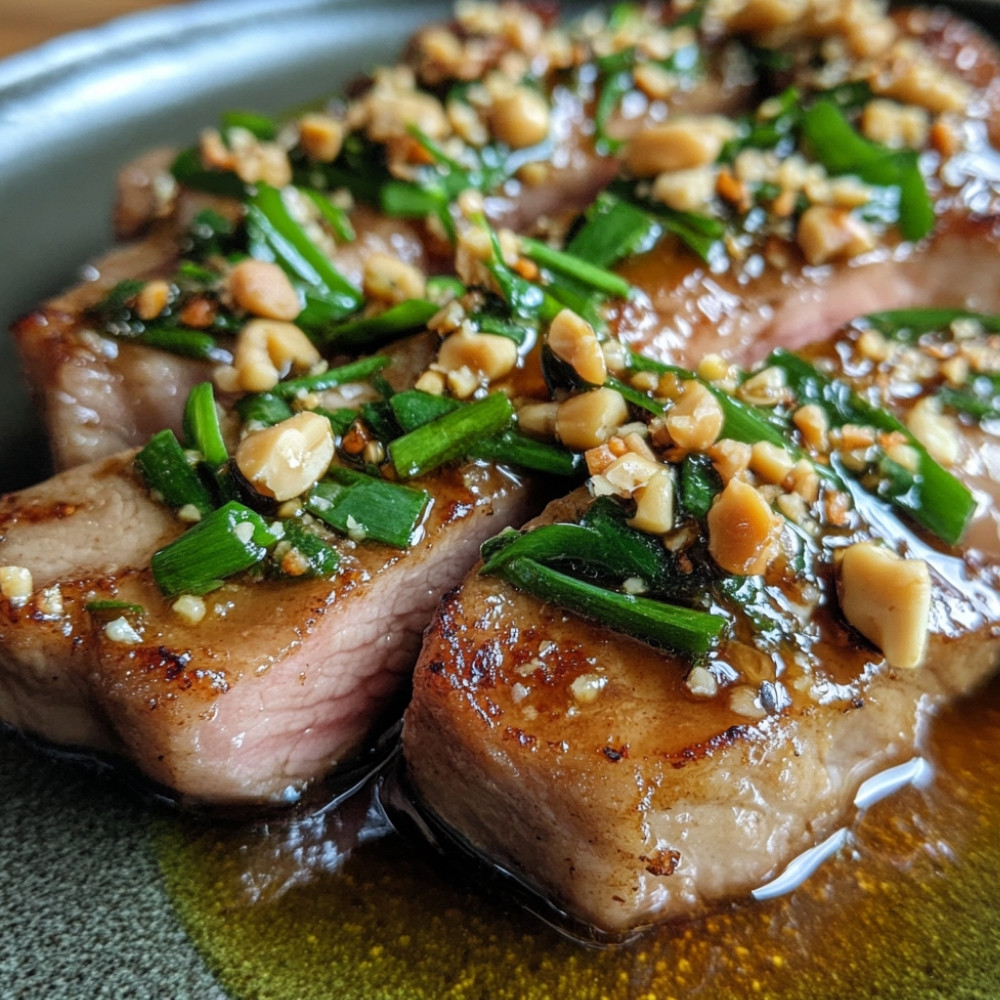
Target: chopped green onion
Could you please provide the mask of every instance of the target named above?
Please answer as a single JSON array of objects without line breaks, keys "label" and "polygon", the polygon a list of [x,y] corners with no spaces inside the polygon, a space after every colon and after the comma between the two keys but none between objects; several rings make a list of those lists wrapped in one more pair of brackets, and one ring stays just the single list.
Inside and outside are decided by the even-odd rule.
[{"label": "chopped green onion", "polygon": [[662,414],[664,409],[663,405],[653,399],[647,394],[613,376],[609,375],[604,384],[607,388],[615,390],[629,403],[639,408],[656,415]]},{"label": "chopped green onion", "polygon": [[189,393],[185,406],[183,417],[184,436],[189,447],[201,452],[208,465],[217,468],[225,464],[229,459],[229,454],[223,439],[214,394],[212,382],[203,382],[194,387]]},{"label": "chopped green onion", "polygon": [[150,487],[161,495],[165,503],[174,507],[193,506],[204,515],[212,511],[214,504],[211,494],[192,466],[173,432],[167,429],[156,433],[136,455],[135,461]]},{"label": "chopped green onion", "polygon": [[509,530],[485,543],[482,549],[484,573],[501,572],[504,565],[514,558],[528,558],[543,564],[564,563],[594,578],[619,582],[637,577],[649,588],[658,588],[665,583],[669,570],[669,562],[661,541],[627,526],[625,512],[610,498],[599,498],[584,514],[579,524],[561,523],[545,525],[522,532]]},{"label": "chopped green onion", "polygon": [[335,204],[324,194],[312,188],[299,188],[300,193],[312,202],[337,239],[344,243],[353,242],[356,236],[347,212]]},{"label": "chopped green onion", "polygon": [[151,563],[154,579],[165,597],[172,598],[184,593],[203,594],[218,588],[226,578],[260,563],[265,557],[268,547],[278,541],[258,513],[236,502],[231,502],[207,515],[178,538],[154,554]]},{"label": "chopped green onion", "polygon": [[930,233],[935,221],[933,205],[920,170],[916,153],[908,150],[897,151],[868,140],[853,128],[836,102],[828,98],[817,101],[804,112],[802,119],[802,133],[819,162],[832,174],[854,173],[869,184],[897,186],[900,192],[899,227],[906,240],[917,240]]},{"label": "chopped green onion", "polygon": [[219,347],[216,337],[199,330],[177,327],[167,327],[151,326],[138,333],[129,335],[123,335],[119,338],[182,356],[202,360],[207,360],[228,364],[232,359],[230,352]]},{"label": "chopped green onion", "polygon": [[348,350],[353,349],[374,349],[415,331],[425,328],[427,323],[439,310],[439,306],[430,301],[422,299],[410,299],[393,306],[378,315],[349,320],[326,328],[319,334],[326,347]]},{"label": "chopped green onion", "polygon": [[334,465],[325,478],[315,485],[306,500],[306,509],[322,521],[358,541],[368,539],[399,548],[406,548],[417,539],[419,529],[431,500],[429,493]]},{"label": "chopped green onion", "polygon": [[325,417],[330,421],[336,437],[341,437],[348,432],[351,426],[358,417],[358,411],[350,408],[339,408],[335,410],[331,410],[321,407],[315,407],[312,412]]},{"label": "chopped green onion", "polygon": [[582,456],[559,446],[537,440],[517,430],[509,429],[474,444],[469,450],[468,457],[487,460],[519,468],[562,477],[578,476],[584,467]]},{"label": "chopped green onion", "polygon": [[527,558],[513,558],[503,565],[503,577],[517,588],[603,626],[654,645],[693,655],[708,653],[718,641],[727,623],[726,618],[718,615],[611,591],[573,578]]},{"label": "chopped green onion", "polygon": [[263,393],[249,393],[240,397],[234,405],[237,412],[246,425],[271,426],[290,418],[294,415],[293,411],[286,401],[273,393],[261,392]]},{"label": "chopped green onion", "polygon": [[510,423],[514,414],[513,405],[504,393],[498,392],[446,414],[392,441],[388,447],[389,456],[398,475],[403,478],[417,477],[451,460],[467,455],[472,447],[505,429]]},{"label": "chopped green onion", "polygon": [[222,129],[241,128],[251,133],[258,139],[264,141],[272,141],[277,137],[278,131],[277,123],[270,117],[250,111],[227,111],[222,116]]},{"label": "chopped green onion", "polygon": [[[581,468],[581,457],[562,447],[536,440],[515,429],[507,429],[494,436],[476,441],[470,446],[467,457],[487,460],[559,476],[568,477],[578,474]],[[404,432],[409,432],[445,415],[456,411],[467,405],[448,397],[440,397],[417,390],[407,390],[395,394],[390,401],[396,420]]]},{"label": "chopped green onion", "polygon": [[715,497],[722,490],[722,482],[709,457],[702,454],[690,454],[684,460],[680,469],[680,488],[679,493],[681,506],[692,518],[701,519],[706,516]]},{"label": "chopped green onion", "polygon": [[283,399],[293,399],[299,396],[313,392],[320,392],[340,385],[365,381],[391,363],[391,359],[377,355],[320,373],[280,382],[271,389],[272,394]]},{"label": "chopped green onion", "polygon": [[211,169],[204,166],[199,151],[195,146],[180,152],[171,165],[171,173],[179,185],[223,197],[241,200],[246,198],[248,190],[247,186],[234,172]]},{"label": "chopped green onion", "polygon": [[470,317],[478,328],[479,332],[502,336],[513,341],[518,347],[522,347],[527,341],[529,337],[534,335],[534,329],[501,318],[487,313],[478,313]]},{"label": "chopped green onion", "polygon": [[118,600],[106,599],[89,601],[85,605],[85,609],[92,614],[106,615],[115,614],[129,614],[142,615],[146,612],[142,605]]},{"label": "chopped green onion", "polygon": [[464,404],[448,396],[438,396],[416,389],[412,389],[395,393],[389,400],[396,420],[404,432],[411,431],[449,413],[461,409]]},{"label": "chopped green onion", "polygon": [[305,284],[329,306],[333,313],[343,317],[356,310],[363,302],[362,293],[341,274],[318,246],[311,240],[303,227],[294,219],[284,202],[280,190],[264,183],[258,183],[256,192],[249,200],[247,206],[247,225],[254,257],[275,260],[291,275]]},{"label": "chopped green onion", "polygon": [[659,231],[653,219],[634,205],[607,192],[602,192],[587,213],[586,222],[575,234],[566,248],[567,253],[584,260],[599,268],[608,268],[624,258],[642,250]]},{"label": "chopped green onion", "polygon": [[922,336],[929,333],[947,331],[951,324],[960,320],[971,320],[981,325],[984,330],[990,332],[1000,332],[1000,316],[978,313],[962,309],[946,308],[913,308],[872,313],[862,317],[859,323],[869,325],[885,336],[907,343],[915,343]]},{"label": "chopped green onion", "polygon": [[[856,394],[843,382],[829,379],[805,360],[780,348],[769,357],[767,363],[783,369],[789,387],[799,401],[815,403],[823,408],[834,427],[857,423],[904,435],[918,455],[918,470],[910,474],[900,467],[892,470],[892,481],[879,483],[876,488],[886,493],[886,499],[922,526],[949,544],[958,544],[975,510],[975,498],[967,487],[938,464],[905,426],[889,411],[873,405]],[[905,475],[908,488],[903,489],[899,483]]]},{"label": "chopped green onion", "polygon": [[450,300],[464,295],[467,290],[463,282],[456,277],[445,275],[436,275],[427,278],[426,289],[427,298],[437,303],[444,303]]},{"label": "chopped green onion", "polygon": [[[613,69],[606,59],[597,61],[602,70],[603,79],[594,112],[595,144],[599,153],[603,155],[613,154],[625,146],[625,141],[611,137],[608,128],[612,117],[623,97],[635,86],[632,68]],[[615,65],[622,65],[620,61]]]},{"label": "chopped green onion", "polygon": [[[340,563],[340,555],[330,544],[307,526],[300,516],[282,520],[283,536],[275,551],[277,567],[279,572],[292,578],[309,577],[328,577],[336,573]],[[291,552],[297,556],[292,567],[286,568],[285,562]]]},{"label": "chopped green onion", "polygon": [[558,250],[541,241],[523,235],[520,240],[522,251],[529,259],[550,270],[574,279],[582,284],[606,295],[621,298],[627,298],[632,290],[628,282],[612,272],[597,266],[571,253]]},{"label": "chopped green onion", "polygon": [[943,385],[935,394],[942,405],[973,418],[977,422],[1000,417],[1000,375],[973,375],[964,386]]}]

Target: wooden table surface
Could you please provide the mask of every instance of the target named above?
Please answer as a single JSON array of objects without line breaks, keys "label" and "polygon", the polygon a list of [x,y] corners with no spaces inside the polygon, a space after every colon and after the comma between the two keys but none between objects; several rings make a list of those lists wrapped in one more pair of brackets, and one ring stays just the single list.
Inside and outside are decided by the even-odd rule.
[{"label": "wooden table surface", "polygon": [[164,5],[165,0],[0,0],[0,58],[35,45],[56,35],[98,24],[118,16],[143,9]]}]

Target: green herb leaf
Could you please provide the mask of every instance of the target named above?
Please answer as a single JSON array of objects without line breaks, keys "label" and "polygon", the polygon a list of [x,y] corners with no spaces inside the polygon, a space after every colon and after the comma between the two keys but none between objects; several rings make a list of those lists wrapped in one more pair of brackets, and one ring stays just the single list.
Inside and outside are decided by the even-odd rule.
[{"label": "green herb leaf", "polygon": [[[339,568],[340,556],[336,549],[309,527],[301,517],[293,517],[281,522],[284,533],[275,550],[276,566],[279,573],[293,579],[304,577],[328,577],[334,575]],[[292,554],[296,557],[291,568],[285,569],[288,554]]]}]

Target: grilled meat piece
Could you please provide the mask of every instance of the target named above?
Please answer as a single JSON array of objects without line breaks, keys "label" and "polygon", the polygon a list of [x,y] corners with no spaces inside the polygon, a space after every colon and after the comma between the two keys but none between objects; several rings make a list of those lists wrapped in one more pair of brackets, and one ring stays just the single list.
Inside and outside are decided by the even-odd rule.
[{"label": "grilled meat piece", "polygon": [[1000,248],[1000,216],[978,217],[950,210],[940,221],[934,234],[921,243],[881,247],[859,260],[820,267],[808,267],[794,248],[787,248],[787,267],[765,269],[750,281],[738,271],[716,274],[677,245],[663,245],[626,263],[621,273],[643,294],[622,305],[614,321],[619,336],[635,348],[652,357],[694,367],[707,353],[716,353],[742,364],[757,362],[779,345],[796,349],[820,340],[855,316],[873,312],[940,305],[987,313],[1000,312],[1000,293],[990,265]]},{"label": "grilled meat piece", "polygon": [[[535,894],[535,910],[584,937],[619,941],[654,923],[689,917],[731,899],[744,898],[849,819],[855,794],[865,778],[914,754],[927,719],[943,701],[970,692],[992,672],[1000,654],[1000,537],[995,516],[997,437],[967,427],[955,471],[977,494],[978,505],[963,553],[919,536],[859,491],[856,521],[818,544],[835,546],[872,538],[928,563],[933,587],[926,656],[918,669],[895,669],[846,622],[838,607],[832,561],[815,577],[808,569],[765,577],[766,609],[749,599],[721,604],[731,619],[729,637],[709,659],[720,693],[688,686],[692,661],[611,632],[475,571],[443,602],[425,639],[402,732],[406,774],[419,809],[471,851],[509,873]],[[903,370],[894,381],[870,365],[855,365],[856,383],[904,414],[914,405],[912,384]],[[574,520],[593,500],[582,490],[550,506],[537,524]],[[817,353],[839,369],[851,355],[843,341]]]},{"label": "grilled meat piece", "polygon": [[[214,362],[192,359],[122,339],[113,339],[94,329],[85,312],[121,280],[170,277],[180,255],[180,236],[198,210],[209,204],[216,210],[234,212],[236,205],[185,193],[168,221],[147,220],[143,236],[116,249],[92,266],[97,277],[71,289],[19,320],[12,329],[25,373],[45,423],[55,469],[63,469],[145,443],[151,434],[166,427],[179,432],[185,400],[193,385],[211,379]],[[404,220],[389,219],[361,205],[351,216],[358,239],[337,249],[334,262],[348,279],[360,285],[365,260],[375,253],[390,253],[421,268],[427,267],[428,255],[416,228]],[[120,195],[119,206],[130,205],[137,197],[128,186]],[[130,225],[143,228],[136,218],[130,218]]]},{"label": "grilled meat piece", "polygon": [[[472,464],[442,472],[421,481],[435,495],[422,539],[406,552],[369,542],[340,544],[342,570],[333,579],[232,581],[206,597],[207,615],[199,624],[186,623],[162,596],[151,578],[150,555],[184,529],[165,507],[153,501],[134,472],[131,452],[80,466],[0,501],[0,564],[29,568],[35,589],[26,603],[0,598],[0,721],[57,744],[123,757],[183,801],[233,805],[285,802],[363,747],[381,716],[402,697],[421,634],[441,595],[458,581],[483,539],[505,524],[522,520],[537,502],[531,488],[493,467]],[[116,641],[106,624],[123,613],[87,609],[103,599],[142,605],[142,615],[129,617],[139,634],[137,641]]]}]

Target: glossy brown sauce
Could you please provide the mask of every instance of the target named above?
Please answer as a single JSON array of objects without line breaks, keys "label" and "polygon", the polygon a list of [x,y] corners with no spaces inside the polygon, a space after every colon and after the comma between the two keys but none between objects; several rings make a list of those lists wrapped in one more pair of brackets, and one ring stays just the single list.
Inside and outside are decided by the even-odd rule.
[{"label": "glossy brown sauce", "polygon": [[166,887],[193,942],[226,989],[240,1000],[309,1000],[316,998],[430,998],[666,1000],[672,997],[780,997],[784,1000],[885,996],[907,1000],[932,996],[994,997],[1000,994],[1000,916],[994,906],[1000,871],[1000,694],[999,679],[985,691],[946,710],[936,719],[921,750],[935,769],[934,780],[924,788],[908,787],[871,807],[852,830],[846,846],[792,894],[766,902],[741,902],[705,920],[658,929],[634,944],[615,950],[595,951],[567,941],[514,907],[460,886],[421,850],[384,828],[363,793],[329,813],[257,826],[219,827],[172,815],[156,820],[154,840]]}]

